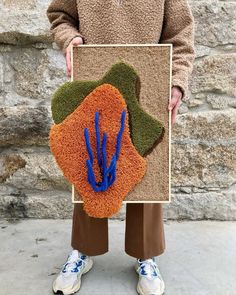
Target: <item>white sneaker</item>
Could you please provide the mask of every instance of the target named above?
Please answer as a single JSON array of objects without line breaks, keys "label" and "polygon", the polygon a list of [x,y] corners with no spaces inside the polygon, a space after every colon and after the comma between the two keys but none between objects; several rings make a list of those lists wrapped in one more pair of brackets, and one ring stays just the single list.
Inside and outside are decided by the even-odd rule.
[{"label": "white sneaker", "polygon": [[165,285],[157,265],[154,259],[150,258],[152,259],[142,260],[138,259],[135,266],[136,271],[139,275],[139,279],[137,287],[137,290],[138,294],[143,295],[161,295],[164,293]]},{"label": "white sneaker", "polygon": [[76,250],[75,251],[74,249],[68,257],[67,261],[63,266],[63,267],[58,276],[53,283],[53,289],[54,293],[58,293],[57,292],[61,294],[68,295],[72,294],[76,292],[80,289],[81,283],[81,276],[86,273],[92,268],[93,264],[93,263],[92,259],[88,256],[82,254]]}]

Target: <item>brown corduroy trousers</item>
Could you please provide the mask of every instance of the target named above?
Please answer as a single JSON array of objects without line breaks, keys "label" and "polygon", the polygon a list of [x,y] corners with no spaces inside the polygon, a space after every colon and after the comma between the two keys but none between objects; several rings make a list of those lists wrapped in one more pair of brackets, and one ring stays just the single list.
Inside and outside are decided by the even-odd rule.
[{"label": "brown corduroy trousers", "polygon": [[[126,208],[126,220],[125,243],[125,251],[127,254],[136,258],[147,259],[162,254],[165,249],[165,243],[164,230],[162,205],[159,203],[127,203]],[[97,218],[89,217],[83,209],[83,204],[78,203],[74,205],[74,206],[71,246],[86,255],[92,256],[104,254],[108,251],[108,218]]]}]

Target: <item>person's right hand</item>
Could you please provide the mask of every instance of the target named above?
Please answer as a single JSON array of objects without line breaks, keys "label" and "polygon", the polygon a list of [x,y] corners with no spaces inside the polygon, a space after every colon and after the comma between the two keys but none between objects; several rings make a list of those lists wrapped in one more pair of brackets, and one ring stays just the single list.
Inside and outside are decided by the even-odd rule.
[{"label": "person's right hand", "polygon": [[71,63],[71,47],[74,45],[79,45],[83,44],[83,39],[80,37],[76,37],[72,39],[72,40],[66,49],[65,55],[66,59],[67,74],[69,78],[70,76],[71,78],[71,72],[72,68]]}]

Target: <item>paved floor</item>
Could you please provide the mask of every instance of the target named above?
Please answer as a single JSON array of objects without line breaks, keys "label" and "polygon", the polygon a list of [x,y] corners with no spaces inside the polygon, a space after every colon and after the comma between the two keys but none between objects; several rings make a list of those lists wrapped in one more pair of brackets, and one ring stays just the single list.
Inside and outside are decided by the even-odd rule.
[{"label": "paved floor", "polygon": [[[165,295],[236,295],[236,222],[217,222],[205,221],[203,222],[166,222],[165,227],[167,248],[165,253],[158,258],[160,268],[166,283],[166,290]],[[6,221],[0,221],[0,295],[51,295],[51,283],[70,250],[70,236],[71,220],[25,220],[14,224]],[[82,289],[78,294],[85,295],[135,295],[137,278],[133,268],[134,259],[123,252],[124,236],[124,222],[118,221],[110,221],[110,249],[109,253],[94,258],[95,262],[94,268],[84,277]]]}]

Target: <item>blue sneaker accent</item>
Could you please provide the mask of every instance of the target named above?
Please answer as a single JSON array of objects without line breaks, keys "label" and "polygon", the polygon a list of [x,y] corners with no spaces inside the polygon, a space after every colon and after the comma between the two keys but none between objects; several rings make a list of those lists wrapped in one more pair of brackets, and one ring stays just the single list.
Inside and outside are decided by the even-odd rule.
[{"label": "blue sneaker accent", "polygon": [[[69,262],[65,263],[64,267],[63,265],[62,273],[65,273],[69,271],[73,273],[75,273],[79,272],[81,267],[82,267],[83,263],[87,256],[83,255],[82,255],[78,258],[80,259],[76,262],[72,262],[74,263]],[[68,259],[70,257],[69,255]]]},{"label": "blue sneaker accent", "polygon": [[147,276],[155,278],[155,277],[159,277],[159,273],[158,268],[156,262],[154,258],[150,258],[152,259],[142,260],[138,259],[139,266],[138,271],[141,276]]}]

